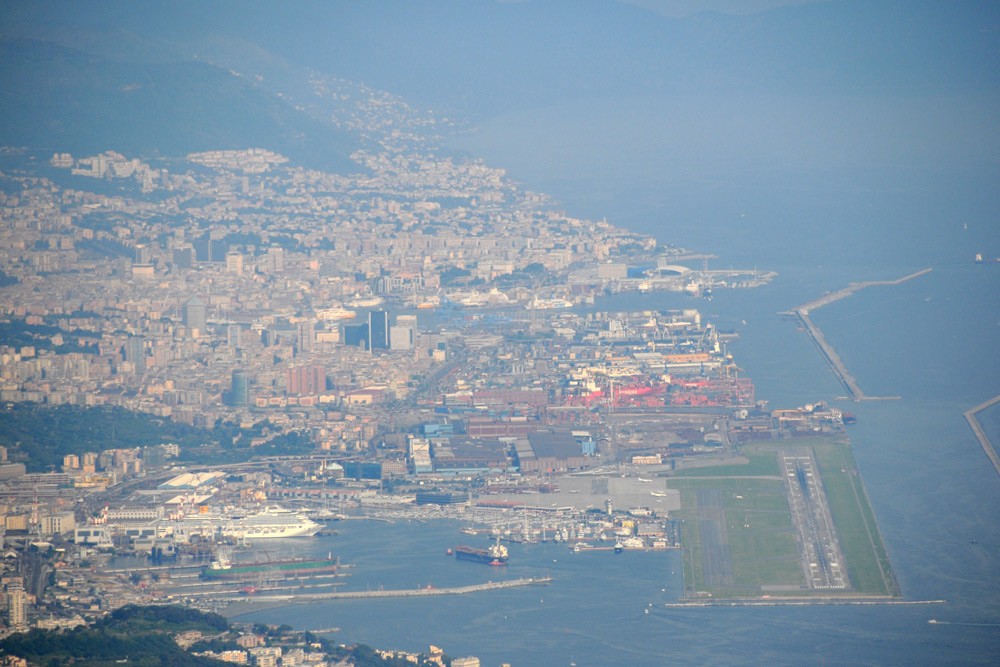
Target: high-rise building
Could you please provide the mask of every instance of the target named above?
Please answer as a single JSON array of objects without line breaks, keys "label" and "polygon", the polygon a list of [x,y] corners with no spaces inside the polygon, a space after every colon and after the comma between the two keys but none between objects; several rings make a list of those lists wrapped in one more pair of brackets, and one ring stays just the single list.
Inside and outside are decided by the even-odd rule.
[{"label": "high-rise building", "polygon": [[10,591],[6,594],[7,600],[8,618],[8,622],[11,627],[21,629],[27,624],[27,612],[28,602],[27,595],[23,589],[15,589]]},{"label": "high-rise building", "polygon": [[387,311],[377,310],[369,312],[368,323],[370,350],[383,349],[389,349],[389,321]]},{"label": "high-rise building", "polygon": [[231,324],[227,326],[227,345],[233,348],[240,348],[242,341],[242,328],[237,324]]},{"label": "high-rise building", "polygon": [[363,347],[365,350],[369,349],[369,337],[368,333],[369,329],[369,324],[358,324],[356,325],[344,325],[342,339],[346,345]]},{"label": "high-rise building", "polygon": [[183,321],[185,326],[192,330],[196,329],[201,334],[206,333],[207,308],[206,303],[195,295],[184,304]]},{"label": "high-rise building", "polygon": [[312,350],[315,339],[314,323],[310,320],[304,320],[297,323],[297,346],[300,353]]},{"label": "high-rise building", "polygon": [[326,390],[326,375],[325,368],[314,364],[287,369],[286,381],[286,392],[290,395],[315,395]]},{"label": "high-rise building", "polygon": [[284,270],[284,250],[279,246],[271,246],[268,250],[266,255],[267,265],[267,269],[274,272],[280,272]]},{"label": "high-rise building", "polygon": [[234,370],[232,373],[232,386],[230,396],[230,404],[234,406],[247,406],[249,403],[249,382],[246,372],[242,370]]},{"label": "high-rise building", "polygon": [[134,250],[134,263],[139,264],[151,264],[151,251],[150,247],[144,244],[138,244]]},{"label": "high-rise building", "polygon": [[411,326],[397,325],[390,327],[390,349],[395,350],[405,350],[412,349],[414,342],[414,330]]},{"label": "high-rise building", "polygon": [[144,337],[138,336],[133,336],[126,340],[125,351],[125,360],[133,365],[135,374],[143,374],[146,370],[145,343]]},{"label": "high-rise building", "polygon": [[214,239],[204,238],[193,242],[197,262],[208,262],[221,263],[226,261],[226,255],[228,251],[228,244],[224,241],[220,239]]},{"label": "high-rise building", "polygon": [[184,268],[190,268],[194,265],[195,259],[195,252],[193,248],[189,247],[185,247],[181,248],[175,248],[173,251],[173,262],[178,266]]},{"label": "high-rise building", "polygon": [[225,259],[227,272],[239,275],[243,273],[244,264],[243,255],[237,252],[228,252]]}]

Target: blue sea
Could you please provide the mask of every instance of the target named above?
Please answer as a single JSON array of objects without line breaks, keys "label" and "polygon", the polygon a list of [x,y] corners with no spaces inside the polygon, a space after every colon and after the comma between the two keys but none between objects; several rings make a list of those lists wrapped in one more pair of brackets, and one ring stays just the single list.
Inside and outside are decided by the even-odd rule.
[{"label": "blue sea", "polygon": [[[1000,256],[1000,169],[993,153],[968,149],[970,155],[909,149],[877,157],[869,146],[852,144],[834,155],[835,138],[823,137],[820,160],[814,162],[804,139],[757,165],[745,144],[688,160],[669,152],[669,137],[641,145],[637,128],[615,136],[627,154],[616,158],[614,141],[571,142],[589,127],[599,131],[608,120],[553,113],[499,120],[455,142],[535,190],[553,193],[571,214],[610,222],[695,251],[715,254],[709,268],[759,268],[780,273],[771,284],[755,290],[717,291],[711,301],[670,294],[622,296],[605,302],[609,308],[697,308],[723,328],[740,332],[730,350],[772,409],[825,400],[858,415],[850,431],[852,446],[902,591],[907,600],[946,600],[938,605],[773,607],[680,609],[663,607],[682,591],[680,553],[574,553],[557,545],[515,546],[505,571],[447,559],[444,549],[462,541],[456,524],[341,522],[338,535],[299,546],[321,555],[331,550],[356,566],[347,582],[352,588],[452,586],[501,577],[552,575],[552,585],[461,596],[324,603],[254,612],[238,619],[288,624],[302,628],[340,627],[336,641],[418,651],[437,644],[451,656],[476,655],[483,665],[825,664],[996,664],[1000,651],[1000,482],[962,414],[1000,392],[1000,263],[974,264],[973,255]],[[807,335],[777,314],[853,282],[895,279],[929,267],[934,271],[899,285],[871,287],[813,312],[813,317],[868,396],[901,396],[899,400],[851,403]],[[1000,443],[1000,409],[981,415],[989,434]],[[868,143],[877,133],[870,126],[859,134]]]}]

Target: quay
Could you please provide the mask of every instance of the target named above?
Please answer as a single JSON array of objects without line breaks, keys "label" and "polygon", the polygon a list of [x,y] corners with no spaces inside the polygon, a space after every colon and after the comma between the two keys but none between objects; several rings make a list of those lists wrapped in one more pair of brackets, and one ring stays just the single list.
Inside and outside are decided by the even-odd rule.
[{"label": "quay", "polygon": [[993,445],[975,415],[980,412],[1000,402],[1000,394],[964,413],[964,415],[986,454],[999,474],[1000,474],[1000,459]]},{"label": "quay", "polygon": [[552,577],[537,577],[533,578],[524,578],[459,587],[443,588],[429,588],[382,590],[370,591],[350,591],[279,595],[264,595],[242,596],[230,599],[251,602],[309,602],[321,600],[410,597],[438,595],[454,595],[535,585],[547,585],[552,582]]},{"label": "quay", "polygon": [[881,285],[897,285],[930,272],[933,268],[928,268],[891,281],[871,281],[851,283],[848,287],[825,295],[791,310],[778,314],[795,316],[826,359],[834,374],[847,391],[849,399],[854,401],[871,400],[898,400],[900,396],[882,397],[868,396],[862,391],[854,377],[850,374],[842,360],[834,349],[827,341],[821,330],[812,321],[809,315],[811,311],[847,297],[864,288]]}]

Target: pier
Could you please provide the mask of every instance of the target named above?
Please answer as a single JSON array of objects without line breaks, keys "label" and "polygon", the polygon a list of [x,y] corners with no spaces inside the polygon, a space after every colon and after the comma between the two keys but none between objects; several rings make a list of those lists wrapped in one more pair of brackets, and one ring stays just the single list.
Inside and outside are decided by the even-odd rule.
[{"label": "pier", "polygon": [[1000,459],[993,445],[975,415],[980,412],[1000,402],[1000,394],[964,413],[964,415],[986,454],[992,463],[999,475],[1000,473]]},{"label": "pier", "polygon": [[859,290],[874,286],[885,285],[897,285],[930,272],[931,267],[891,281],[871,281],[852,283],[847,287],[827,294],[819,298],[797,307],[791,311],[786,311],[778,314],[795,316],[810,336],[828,362],[834,374],[847,391],[849,399],[854,401],[871,400],[897,400],[900,396],[880,397],[867,396],[861,389],[835,350],[827,341],[821,330],[814,324],[809,316],[810,312],[821,307],[850,296]]}]

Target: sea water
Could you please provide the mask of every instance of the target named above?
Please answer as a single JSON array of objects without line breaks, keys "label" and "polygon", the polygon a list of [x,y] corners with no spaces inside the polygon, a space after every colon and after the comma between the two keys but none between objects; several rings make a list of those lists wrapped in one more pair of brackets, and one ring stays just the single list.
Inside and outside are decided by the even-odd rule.
[{"label": "sea water", "polygon": [[[1000,393],[1000,265],[972,263],[976,251],[1000,256],[996,225],[999,213],[996,165],[866,164],[829,169],[734,173],[721,168],[718,178],[645,178],[638,168],[623,176],[605,168],[561,178],[554,166],[533,170],[530,154],[508,148],[519,128],[504,124],[466,141],[471,152],[506,161],[514,176],[561,199],[571,214],[608,221],[695,251],[717,254],[708,268],[757,268],[780,272],[771,284],[752,290],[717,290],[711,302],[675,294],[624,295],[601,301],[609,308],[696,308],[721,328],[739,331],[729,350],[773,409],[823,400],[856,414],[859,422],[849,428],[853,450],[905,599],[946,601],[934,605],[667,608],[682,592],[680,553],[575,553],[556,545],[513,545],[507,568],[490,568],[445,557],[446,548],[470,539],[449,523],[341,522],[338,535],[301,544],[318,554],[332,551],[355,565],[345,587],[357,589],[453,586],[507,577],[551,575],[553,584],[455,596],[329,602],[253,612],[238,619],[289,624],[303,629],[337,626],[336,641],[419,651],[434,643],[453,655],[477,655],[483,665],[614,665],[806,663],[874,664],[995,663],[1000,650],[1000,480],[963,417],[963,412]],[[896,286],[872,286],[813,312],[813,317],[866,394],[900,399],[856,403],[836,399],[845,393],[804,331],[777,314],[856,281],[893,280],[929,267],[934,271]],[[1000,443],[1000,409],[981,415],[988,434]]]}]

